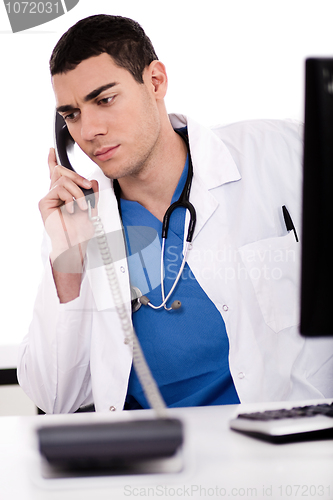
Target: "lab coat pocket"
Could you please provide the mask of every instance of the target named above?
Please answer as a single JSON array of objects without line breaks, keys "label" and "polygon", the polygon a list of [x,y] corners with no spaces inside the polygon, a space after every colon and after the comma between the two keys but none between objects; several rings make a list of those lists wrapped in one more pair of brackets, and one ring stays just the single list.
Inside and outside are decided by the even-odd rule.
[{"label": "lab coat pocket", "polygon": [[299,324],[299,291],[300,269],[300,243],[297,243],[293,232],[289,232],[286,236],[271,238],[263,240],[243,246],[239,250],[244,265],[247,271],[247,276],[252,282],[259,305],[265,321],[274,331],[278,332],[288,327]]}]

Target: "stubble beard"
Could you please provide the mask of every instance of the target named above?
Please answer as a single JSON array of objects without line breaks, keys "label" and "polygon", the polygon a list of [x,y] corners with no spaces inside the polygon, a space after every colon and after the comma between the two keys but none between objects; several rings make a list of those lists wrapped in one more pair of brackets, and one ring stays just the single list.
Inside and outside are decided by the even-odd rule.
[{"label": "stubble beard", "polygon": [[[141,140],[141,147],[134,151],[131,156],[127,161],[122,163],[117,167],[117,171],[115,173],[112,164],[112,158],[110,161],[110,168],[108,169],[104,167],[104,169],[100,166],[105,176],[112,180],[117,179],[121,179],[126,177],[130,177],[137,180],[140,177],[145,175],[151,171],[156,164],[157,160],[160,138],[160,133],[159,128],[155,128],[153,137],[155,138],[142,144]],[[152,137],[152,132],[150,129],[147,133],[147,137]]]}]

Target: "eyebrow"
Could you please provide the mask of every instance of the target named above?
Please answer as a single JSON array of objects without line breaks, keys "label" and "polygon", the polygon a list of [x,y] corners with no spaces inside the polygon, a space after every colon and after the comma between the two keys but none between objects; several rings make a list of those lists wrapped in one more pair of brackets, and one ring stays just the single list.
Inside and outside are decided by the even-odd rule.
[{"label": "eyebrow", "polygon": [[[90,101],[94,99],[100,95],[103,92],[119,84],[117,83],[119,82],[112,82],[107,84],[106,84],[95,89],[85,96],[83,100],[86,102]],[[75,107],[71,105],[64,105],[56,108],[57,113],[63,113],[75,109]]]}]

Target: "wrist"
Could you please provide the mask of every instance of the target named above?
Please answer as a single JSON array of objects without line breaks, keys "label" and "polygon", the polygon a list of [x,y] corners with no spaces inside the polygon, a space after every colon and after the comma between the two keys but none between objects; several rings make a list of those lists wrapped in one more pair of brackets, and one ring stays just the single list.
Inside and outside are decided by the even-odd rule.
[{"label": "wrist", "polygon": [[69,248],[53,248],[50,254],[50,259],[53,270],[61,273],[72,274],[82,273],[83,269],[84,260],[85,254],[85,249],[82,244],[78,244],[74,246]]}]

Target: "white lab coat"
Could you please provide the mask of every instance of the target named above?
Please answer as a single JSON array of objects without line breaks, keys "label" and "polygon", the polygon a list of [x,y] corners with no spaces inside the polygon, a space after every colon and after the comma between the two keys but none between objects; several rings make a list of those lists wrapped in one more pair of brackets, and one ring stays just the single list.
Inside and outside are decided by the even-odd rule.
[{"label": "white lab coat", "polygon": [[[307,399],[333,396],[333,339],[304,339],[298,333],[299,311],[298,303],[300,246],[291,230],[288,234],[282,215],[282,205],[287,207],[300,238],[301,228],[301,128],[299,124],[276,120],[252,121],[208,129],[181,115],[171,115],[173,126],[178,128],[187,124],[194,171],[190,200],[196,208],[197,222],[192,248],[189,253],[188,263],[198,282],[219,310],[225,322],[230,344],[229,364],[231,373],[241,402]],[[125,343],[106,278],[103,266],[89,266],[90,253],[79,297],[70,303],[59,304],[47,252],[45,251],[46,268],[39,290],[30,329],[21,346],[18,365],[19,383],[36,405],[48,413],[72,412],[81,406],[94,402],[97,411],[119,410],[123,408],[132,361],[131,346]],[[117,258],[116,267],[123,297],[130,315],[129,275],[120,231],[121,227],[116,200],[109,181],[99,170],[93,177],[99,181],[101,193],[98,207],[106,232],[117,236]]]}]

